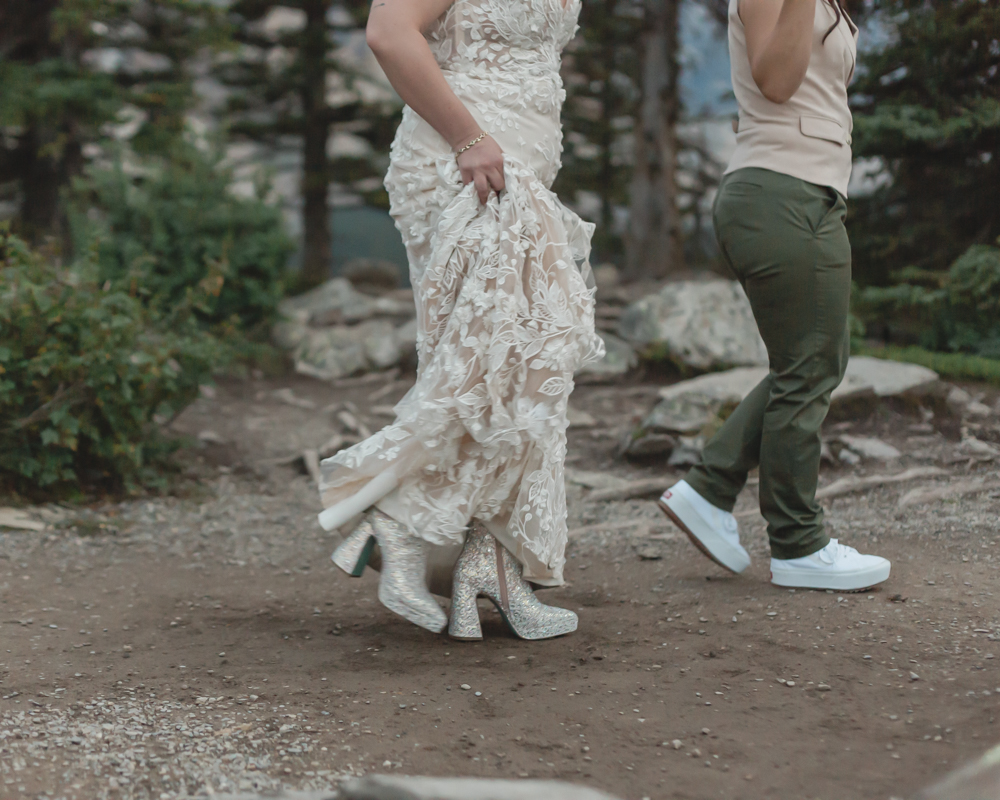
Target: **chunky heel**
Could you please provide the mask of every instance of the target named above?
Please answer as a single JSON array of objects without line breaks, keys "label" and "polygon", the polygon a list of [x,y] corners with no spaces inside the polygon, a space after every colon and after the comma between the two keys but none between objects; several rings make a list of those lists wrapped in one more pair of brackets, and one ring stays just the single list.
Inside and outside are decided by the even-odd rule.
[{"label": "chunky heel", "polygon": [[377,597],[385,607],[415,624],[437,634],[447,626],[447,616],[427,589],[425,578],[427,563],[427,550],[425,541],[411,534],[404,525],[376,509],[369,516],[373,533],[379,544],[382,557],[382,566]]},{"label": "chunky heel", "polygon": [[451,638],[468,641],[477,641],[483,639],[477,603],[477,592],[467,584],[456,588],[452,598],[451,611],[448,633]]},{"label": "chunky heel", "polygon": [[331,557],[334,564],[352,577],[360,577],[369,561],[376,542],[371,523],[366,517],[334,552]]},{"label": "chunky heel", "polygon": [[385,607],[417,625],[436,633],[440,632],[447,626],[447,616],[427,589],[425,578],[427,559],[426,543],[421,539],[412,535],[403,525],[378,510],[372,510],[332,555],[333,562],[351,577],[361,576],[371,557],[375,544],[379,544],[382,560],[378,597]]},{"label": "chunky heel", "polygon": [[482,596],[490,600],[499,611],[510,630],[519,638],[531,640],[551,638],[571,633],[577,629],[579,617],[572,611],[545,605],[537,600],[523,576],[521,564],[479,523],[475,523],[467,536],[463,551],[456,564],[453,577],[453,600],[449,634],[456,639],[477,640],[482,638],[476,598]]}]

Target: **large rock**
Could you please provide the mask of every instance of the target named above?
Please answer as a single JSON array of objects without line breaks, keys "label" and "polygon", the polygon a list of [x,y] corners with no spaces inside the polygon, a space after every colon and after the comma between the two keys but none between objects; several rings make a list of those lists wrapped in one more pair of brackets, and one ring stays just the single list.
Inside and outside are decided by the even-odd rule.
[{"label": "large rock", "polygon": [[357,258],[346,263],[341,271],[342,276],[348,279],[355,288],[368,294],[382,295],[399,287],[402,277],[399,267],[392,262],[383,259]]},{"label": "large rock", "polygon": [[921,393],[933,388],[939,379],[938,374],[932,370],[919,365],[892,361],[872,357],[856,356],[849,359],[848,376],[869,385],[878,397],[896,396],[906,393]]},{"label": "large rock", "polygon": [[510,780],[467,778],[442,778],[372,775],[360,779],[348,781],[341,785],[339,800],[616,800],[611,795],[592,789],[559,781],[537,780]]},{"label": "large rock", "polygon": [[862,458],[886,461],[890,461],[900,458],[902,454],[898,449],[878,438],[856,436],[844,434],[838,437],[838,441]]},{"label": "large rock", "polygon": [[704,375],[660,389],[660,400],[643,422],[642,428],[685,434],[698,433],[722,411],[725,406],[735,407],[767,374],[767,367],[745,367]]},{"label": "large rock", "polygon": [[914,800],[1000,800],[1000,746],[995,746],[973,762],[951,773],[939,782],[917,794]]},{"label": "large rock", "polygon": [[612,334],[602,331],[597,331],[605,345],[605,356],[598,362],[586,366],[575,375],[577,379],[586,382],[610,381],[623,376],[638,365],[638,356],[630,344]]},{"label": "large rock", "polygon": [[646,357],[672,359],[699,370],[712,370],[738,366],[767,365],[766,349],[758,331],[749,303],[741,287],[736,281],[720,280],[667,283],[658,293],[645,297],[626,308],[619,322],[618,334]]},{"label": "large rock", "polygon": [[357,322],[379,316],[410,318],[415,312],[413,301],[405,302],[395,297],[373,297],[356,290],[347,278],[339,277],[330,280],[308,292],[282,301],[279,305],[279,311],[283,317],[300,323],[320,325]]},{"label": "large rock", "polygon": [[214,795],[219,800],[618,800],[612,796],[600,791],[560,781],[536,780],[508,780],[469,778],[449,778],[369,775],[362,778],[346,780],[337,790],[301,791],[285,791],[231,795]]},{"label": "large rock", "polygon": [[[643,439],[648,436],[683,435],[690,437],[710,437],[728,415],[767,374],[767,367],[744,367],[704,375],[668,386],[660,390],[660,400],[642,422],[625,453],[631,455],[646,454],[649,448],[644,446]],[[831,401],[833,410],[840,411],[861,400],[925,393],[938,381],[937,374],[925,368],[903,363],[864,357],[850,358],[843,382],[834,390]]]},{"label": "large rock", "polygon": [[356,290],[346,278],[335,278],[302,295],[282,301],[279,310],[283,318],[273,329],[273,340],[282,348],[292,351],[297,372],[326,380],[336,379],[360,372],[385,369],[412,359],[415,354],[416,329],[414,304],[398,296],[372,297]]},{"label": "large rock", "polygon": [[323,380],[333,380],[361,372],[383,370],[401,363],[415,348],[410,326],[406,324],[396,329],[390,321],[382,319],[372,319],[353,326],[335,326],[317,329],[307,328],[294,349],[296,372]]}]

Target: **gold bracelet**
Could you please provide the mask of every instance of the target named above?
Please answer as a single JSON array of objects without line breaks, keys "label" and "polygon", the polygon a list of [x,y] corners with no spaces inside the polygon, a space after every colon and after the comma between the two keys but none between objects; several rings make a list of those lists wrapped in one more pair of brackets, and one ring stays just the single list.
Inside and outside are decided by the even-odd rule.
[{"label": "gold bracelet", "polygon": [[485,132],[481,132],[478,136],[456,152],[456,158],[477,144],[485,138],[488,134]]}]

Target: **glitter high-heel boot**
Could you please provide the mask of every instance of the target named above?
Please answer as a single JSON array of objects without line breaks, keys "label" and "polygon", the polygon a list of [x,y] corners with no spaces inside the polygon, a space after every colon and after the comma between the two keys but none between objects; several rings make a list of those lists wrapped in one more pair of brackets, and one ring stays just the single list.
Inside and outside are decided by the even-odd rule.
[{"label": "glitter high-heel boot", "polygon": [[351,534],[337,547],[331,557],[334,564],[352,577],[360,577],[369,561],[375,546],[376,540],[370,518],[366,516],[357,526]]},{"label": "glitter high-heel boot", "polygon": [[427,552],[424,540],[411,534],[405,526],[378,510],[373,510],[333,554],[334,563],[349,574],[356,577],[361,575],[370,558],[376,541],[380,549],[382,562],[378,593],[379,600],[388,609],[419,626],[436,633],[442,631],[447,623],[447,616],[429,592],[425,582]]},{"label": "glitter high-heel boot", "polygon": [[462,552],[455,566],[449,635],[455,639],[468,640],[481,640],[482,635],[476,597],[484,596],[494,604],[513,633],[522,639],[533,640],[550,638],[574,632],[578,626],[578,618],[575,612],[542,604],[534,595],[528,583],[523,578],[521,564],[478,523],[474,523],[468,535]]}]

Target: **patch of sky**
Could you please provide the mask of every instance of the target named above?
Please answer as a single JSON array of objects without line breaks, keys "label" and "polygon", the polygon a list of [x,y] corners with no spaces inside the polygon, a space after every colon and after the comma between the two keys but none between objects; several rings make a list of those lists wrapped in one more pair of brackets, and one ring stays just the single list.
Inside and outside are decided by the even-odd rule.
[{"label": "patch of sky", "polygon": [[736,103],[732,91],[727,37],[725,27],[719,23],[705,7],[694,0],[686,0],[682,3],[680,18],[681,66],[680,87],[685,119],[700,119],[732,115],[736,113]]}]

